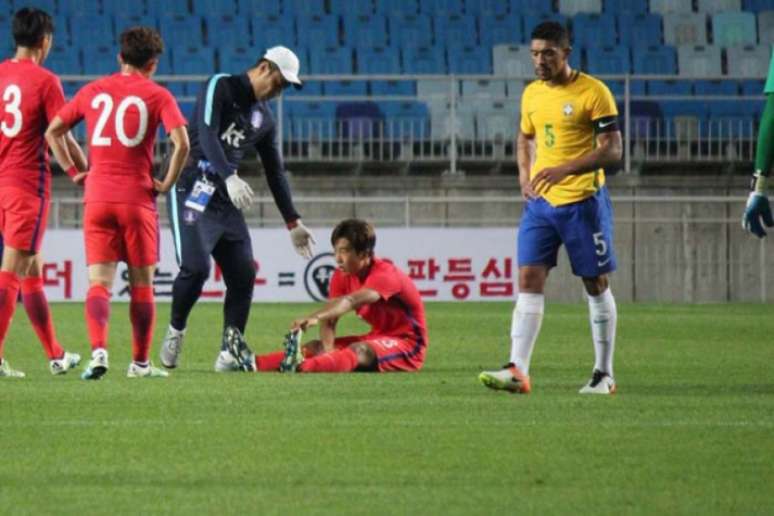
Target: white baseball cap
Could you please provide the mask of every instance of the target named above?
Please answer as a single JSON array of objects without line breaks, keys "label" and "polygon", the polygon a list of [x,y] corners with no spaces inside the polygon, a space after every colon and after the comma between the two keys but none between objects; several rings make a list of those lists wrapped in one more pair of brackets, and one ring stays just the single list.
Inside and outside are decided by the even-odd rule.
[{"label": "white baseball cap", "polygon": [[266,51],[262,58],[274,63],[279,69],[284,79],[299,88],[302,84],[298,77],[300,66],[299,60],[295,53],[289,49],[283,46],[274,46]]}]

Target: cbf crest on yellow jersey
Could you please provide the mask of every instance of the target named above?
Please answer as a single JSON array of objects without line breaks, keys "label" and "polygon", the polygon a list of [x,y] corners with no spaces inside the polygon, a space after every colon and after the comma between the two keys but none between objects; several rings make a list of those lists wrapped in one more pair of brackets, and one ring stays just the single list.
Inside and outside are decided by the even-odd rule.
[{"label": "cbf crest on yellow jersey", "polygon": [[[618,115],[616,104],[607,86],[597,79],[581,72],[573,72],[573,77],[568,84],[560,86],[550,86],[544,81],[535,81],[528,85],[522,96],[520,129],[525,136],[536,138],[536,159],[530,171],[530,177],[534,177],[541,169],[557,166],[591,152],[596,147],[596,137],[592,121]],[[542,196],[554,206],[577,202],[594,194],[606,182],[602,168],[585,173],[567,176]]]}]

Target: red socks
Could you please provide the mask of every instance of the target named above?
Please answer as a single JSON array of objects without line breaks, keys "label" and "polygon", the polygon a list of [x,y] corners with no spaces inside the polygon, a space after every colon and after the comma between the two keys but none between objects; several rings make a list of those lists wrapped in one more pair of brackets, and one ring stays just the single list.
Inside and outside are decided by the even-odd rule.
[{"label": "red socks", "polygon": [[357,354],[351,348],[343,348],[307,359],[303,362],[299,368],[299,372],[303,372],[307,373],[312,372],[322,373],[326,372],[330,373],[335,372],[350,372],[356,369],[358,362]]},{"label": "red socks", "polygon": [[2,358],[3,346],[15,309],[20,285],[18,277],[13,273],[4,271],[0,271],[0,358]]},{"label": "red socks", "polygon": [[277,372],[284,357],[284,352],[282,351],[275,352],[255,357],[256,367],[257,371],[270,372]]},{"label": "red socks", "polygon": [[29,319],[49,359],[57,359],[63,357],[64,351],[57,341],[47,299],[44,291],[42,278],[38,277],[27,277],[21,281],[21,286],[22,300]]},{"label": "red socks", "polygon": [[130,307],[130,318],[133,332],[132,350],[133,348],[133,360],[137,363],[147,363],[155,324],[156,315],[153,288],[152,286],[137,286],[131,288],[130,293],[131,298]]},{"label": "red socks", "polygon": [[108,290],[102,285],[93,285],[88,289],[85,305],[85,316],[89,338],[91,343],[92,350],[99,348],[106,348],[107,343],[108,323],[110,312],[110,306],[109,302],[110,294]]}]

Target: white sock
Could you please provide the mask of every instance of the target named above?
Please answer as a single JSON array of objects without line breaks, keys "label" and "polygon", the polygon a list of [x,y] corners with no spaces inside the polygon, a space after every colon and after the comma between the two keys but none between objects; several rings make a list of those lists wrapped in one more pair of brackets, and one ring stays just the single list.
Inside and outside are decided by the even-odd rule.
[{"label": "white sock", "polygon": [[528,374],[531,355],[540,330],[544,311],[545,294],[519,293],[513,312],[511,330],[511,350],[510,361],[516,365],[524,374]]},{"label": "white sock", "polygon": [[614,352],[617,320],[617,308],[610,287],[598,296],[588,296],[589,309],[591,330],[595,353],[595,363],[594,368],[613,376],[613,356]]},{"label": "white sock", "polygon": [[170,332],[172,336],[184,335],[186,331],[186,329],[179,330],[170,325],[169,326],[169,332]]}]

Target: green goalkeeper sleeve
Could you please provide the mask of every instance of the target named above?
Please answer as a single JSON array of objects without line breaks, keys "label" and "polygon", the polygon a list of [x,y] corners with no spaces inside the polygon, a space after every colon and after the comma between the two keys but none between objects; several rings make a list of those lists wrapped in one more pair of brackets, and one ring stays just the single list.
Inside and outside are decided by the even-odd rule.
[{"label": "green goalkeeper sleeve", "polygon": [[755,165],[756,174],[768,177],[774,160],[774,93],[768,94],[764,110],[761,118],[757,142]]}]

